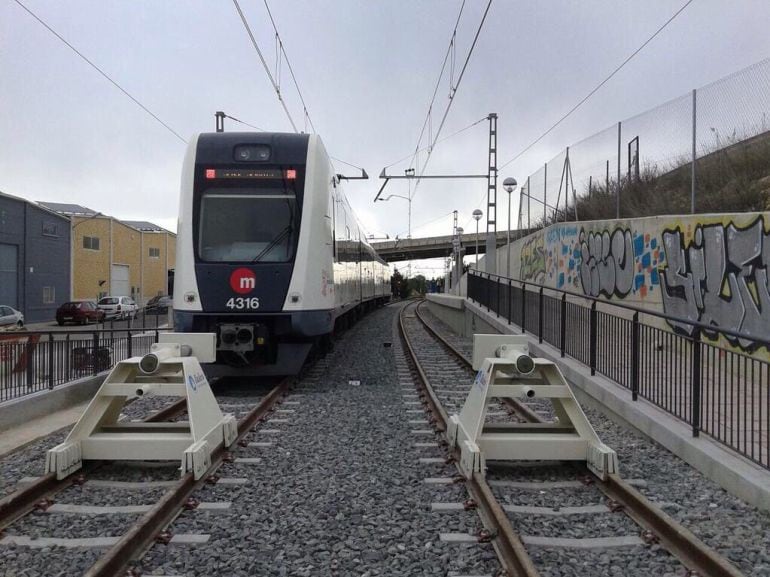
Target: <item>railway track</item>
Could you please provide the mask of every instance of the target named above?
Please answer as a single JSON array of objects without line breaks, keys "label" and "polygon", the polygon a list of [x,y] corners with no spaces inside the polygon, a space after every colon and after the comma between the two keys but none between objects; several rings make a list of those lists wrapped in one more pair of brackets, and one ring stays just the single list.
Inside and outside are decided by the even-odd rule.
[{"label": "railway track", "polygon": [[[192,497],[193,493],[207,482],[217,482],[216,471],[223,463],[233,460],[232,454],[221,442],[212,453],[212,464],[205,475],[196,481],[191,472],[172,482],[162,481],[158,484],[168,487],[153,505],[136,509],[145,511],[122,535],[107,547],[99,558],[84,574],[90,577],[132,574],[131,564],[156,542],[168,542],[173,536],[165,529],[183,510],[196,508],[200,504]],[[89,464],[79,471],[61,480],[56,480],[55,474],[47,474],[23,486],[0,501],[0,530],[8,528],[13,524],[23,520],[25,516],[37,510],[44,511],[54,504],[54,496],[75,485],[88,486],[89,478],[104,465],[98,462]],[[237,446],[247,446],[246,438],[288,391],[293,378],[286,378],[274,387],[238,420],[238,435],[235,442]],[[186,402],[182,399],[143,419],[149,422],[159,422],[172,420],[186,411]]]},{"label": "railway track", "polygon": [[[743,575],[734,566],[655,505],[629,483],[616,475],[610,475],[605,482],[592,475],[587,468],[561,463],[542,463],[540,468],[522,469],[515,474],[516,480],[489,475],[474,474],[468,481],[468,489],[478,507],[480,515],[490,534],[504,570],[510,575],[532,577],[540,573],[527,548],[558,546],[588,549],[595,548],[658,544],[684,567],[688,575],[719,577],[736,577]],[[473,378],[471,364],[466,355],[427,320],[420,310],[421,302],[407,303],[400,312],[399,326],[403,342],[413,365],[421,395],[438,431],[445,433],[449,413],[459,412],[464,400],[442,394],[447,381],[462,385],[467,393]],[[590,539],[563,539],[553,533],[555,524],[535,520],[574,515],[592,515],[600,513],[615,514],[606,525],[621,531],[633,525],[638,527],[637,535]],[[606,503],[584,506],[565,506],[551,502],[544,496],[541,501],[552,506],[519,506],[514,504],[518,492],[534,491],[542,495],[554,490],[569,505],[585,498],[585,492],[602,495]],[[547,420],[547,411],[535,404],[514,401],[505,405],[506,410],[517,415],[521,421],[540,422]],[[443,364],[449,369],[443,374],[437,369],[442,363],[435,353],[435,346],[441,347],[447,357]],[[513,525],[545,533],[537,536],[521,535]],[[424,339],[427,334],[434,340],[433,349]],[[495,495],[502,493],[501,500]]]}]

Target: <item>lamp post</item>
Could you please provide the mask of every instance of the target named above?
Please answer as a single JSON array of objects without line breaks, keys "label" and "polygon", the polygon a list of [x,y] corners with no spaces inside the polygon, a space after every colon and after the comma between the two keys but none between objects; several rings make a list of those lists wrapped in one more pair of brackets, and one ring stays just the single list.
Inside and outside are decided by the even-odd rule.
[{"label": "lamp post", "polygon": [[511,249],[510,245],[511,211],[511,195],[517,185],[516,179],[508,176],[503,183],[504,188],[508,194],[509,199],[508,206],[508,214],[507,247],[506,246],[507,259],[506,276],[510,279],[510,253]]},{"label": "lamp post", "polygon": [[474,219],[476,220],[476,238],[475,261],[475,267],[478,271],[478,252],[479,248],[478,245],[479,225],[479,221],[484,213],[479,209],[475,209],[472,214]]},{"label": "lamp post", "polygon": [[408,201],[408,233],[407,238],[411,239],[411,205],[412,201],[411,197],[395,194],[391,194],[384,198],[379,198],[376,200],[383,201],[387,201],[391,198],[394,197],[406,200]]},{"label": "lamp post", "polygon": [[461,296],[461,287],[462,265],[462,248],[461,243],[462,235],[464,231],[463,227],[458,226],[456,229],[457,236],[456,249],[456,273],[457,287],[458,291],[456,295]]}]

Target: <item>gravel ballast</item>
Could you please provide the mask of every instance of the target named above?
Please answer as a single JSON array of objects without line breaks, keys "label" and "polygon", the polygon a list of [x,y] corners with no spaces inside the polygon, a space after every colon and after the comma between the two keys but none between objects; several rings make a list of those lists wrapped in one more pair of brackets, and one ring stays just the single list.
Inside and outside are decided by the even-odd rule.
[{"label": "gravel ballast", "polygon": [[[220,476],[249,478],[248,484],[233,486],[207,486],[195,495],[200,500],[233,500],[232,512],[204,517],[191,512],[183,513],[172,526],[173,532],[205,532],[212,535],[207,546],[187,549],[155,545],[141,562],[146,574],[181,575],[449,575],[494,575],[499,568],[492,545],[441,543],[441,532],[476,533],[482,526],[475,512],[432,512],[431,503],[450,499],[459,502],[468,498],[462,487],[425,484],[426,477],[450,477],[458,473],[452,465],[419,463],[419,457],[442,457],[440,448],[416,448],[414,443],[438,441],[438,436],[412,434],[415,429],[428,429],[427,425],[409,424],[410,420],[425,419],[425,414],[407,413],[421,407],[408,404],[400,385],[394,360],[400,346],[392,329],[399,307],[386,307],[370,314],[336,341],[335,350],[317,364],[270,417],[288,422],[265,422],[247,439],[251,442],[271,442],[271,446],[238,448],[236,457],[262,459],[256,464],[231,463],[221,467]],[[280,431],[267,434],[264,429]]]},{"label": "gravel ballast", "polygon": [[[584,411],[602,441],[617,452],[621,476],[626,479],[640,479],[645,482],[637,488],[646,496],[747,575],[756,576],[770,576],[770,514],[759,510],[731,495],[666,449],[636,430],[631,430],[615,422],[598,410],[583,405]],[[644,548],[628,548],[587,553],[534,547],[528,548],[543,575],[614,575],[681,574],[682,569],[672,565],[657,545]],[[492,487],[501,501],[520,505],[553,506],[557,492],[519,491],[513,492],[504,487]],[[555,480],[556,476],[545,470],[507,468],[490,471],[488,478],[498,480]],[[422,311],[432,325],[469,356],[472,352],[472,339],[459,336],[423,306]],[[569,495],[562,506],[574,506],[598,503],[595,490],[589,491],[558,491]],[[585,520],[585,525],[601,523],[601,516],[595,515]],[[577,522],[577,517],[569,516],[564,518]]]}]

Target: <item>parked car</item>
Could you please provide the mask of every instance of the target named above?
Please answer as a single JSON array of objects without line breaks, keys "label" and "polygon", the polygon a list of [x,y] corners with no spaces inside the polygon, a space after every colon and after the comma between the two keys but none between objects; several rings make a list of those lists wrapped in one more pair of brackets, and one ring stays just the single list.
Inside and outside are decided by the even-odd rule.
[{"label": "parked car", "polygon": [[24,317],[21,312],[9,306],[0,305],[0,327],[7,328],[13,327],[22,328],[24,324]]},{"label": "parked car", "polygon": [[129,318],[135,318],[138,307],[134,300],[126,296],[106,296],[99,300],[97,304],[98,308],[104,312],[107,318],[116,318],[120,319]]},{"label": "parked car", "polygon": [[64,303],[56,310],[56,321],[61,327],[66,323],[87,324],[94,322],[103,322],[105,318],[105,312],[99,309],[94,301],[83,300],[81,301],[72,301]]},{"label": "parked car", "polygon": [[166,295],[152,297],[146,304],[145,309],[148,314],[167,314],[170,307],[172,307],[173,297]]}]

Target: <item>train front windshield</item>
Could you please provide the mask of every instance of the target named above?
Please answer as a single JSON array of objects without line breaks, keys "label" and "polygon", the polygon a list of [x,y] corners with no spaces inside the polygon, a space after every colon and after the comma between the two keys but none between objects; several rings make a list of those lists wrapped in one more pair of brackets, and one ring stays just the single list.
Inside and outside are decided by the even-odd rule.
[{"label": "train front windshield", "polygon": [[239,188],[214,188],[206,190],[202,195],[200,207],[199,242],[199,259],[209,262],[289,262],[293,260],[298,228],[296,196],[276,189]]}]

